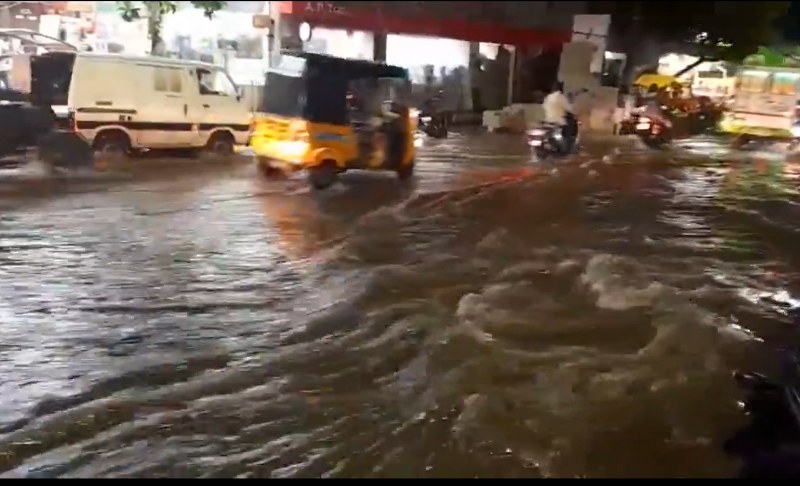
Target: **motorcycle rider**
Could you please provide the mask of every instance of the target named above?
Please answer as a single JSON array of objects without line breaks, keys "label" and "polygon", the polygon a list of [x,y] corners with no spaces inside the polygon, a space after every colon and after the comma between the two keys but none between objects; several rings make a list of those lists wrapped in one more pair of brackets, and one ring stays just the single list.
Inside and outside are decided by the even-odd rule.
[{"label": "motorcycle rider", "polygon": [[554,85],[551,93],[546,96],[543,102],[544,116],[545,123],[561,127],[566,153],[570,152],[577,134],[577,120],[575,117],[572,105],[567,97],[563,92],[563,82],[557,81]]}]

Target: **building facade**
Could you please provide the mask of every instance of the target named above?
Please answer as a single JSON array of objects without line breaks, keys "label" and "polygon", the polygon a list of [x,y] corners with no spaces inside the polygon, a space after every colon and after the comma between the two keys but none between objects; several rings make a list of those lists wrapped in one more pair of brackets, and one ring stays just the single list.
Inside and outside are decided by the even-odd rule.
[{"label": "building facade", "polygon": [[545,2],[530,1],[462,2],[429,2],[351,1],[317,2],[282,1],[272,3],[271,13],[274,21],[272,54],[284,49],[312,51],[344,57],[370,59],[407,67],[415,84],[444,83],[459,92],[450,97],[460,109],[502,107],[511,99],[514,92],[527,89],[509,82],[530,56],[536,57],[546,50],[558,49],[570,40],[574,15],[586,12],[587,2],[577,1]]}]

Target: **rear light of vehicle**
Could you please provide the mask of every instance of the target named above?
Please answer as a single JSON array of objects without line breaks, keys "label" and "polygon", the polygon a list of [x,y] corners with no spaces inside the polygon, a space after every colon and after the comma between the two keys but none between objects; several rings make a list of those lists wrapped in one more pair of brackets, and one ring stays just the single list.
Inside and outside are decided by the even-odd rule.
[{"label": "rear light of vehicle", "polygon": [[546,134],[546,130],[539,128],[534,128],[536,129],[531,129],[526,132],[528,140],[530,140],[544,137]]}]

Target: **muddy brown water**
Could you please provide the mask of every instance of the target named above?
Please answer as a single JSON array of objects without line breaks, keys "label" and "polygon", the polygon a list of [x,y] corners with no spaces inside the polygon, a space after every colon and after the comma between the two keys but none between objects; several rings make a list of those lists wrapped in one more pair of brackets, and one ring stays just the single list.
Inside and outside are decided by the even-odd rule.
[{"label": "muddy brown water", "polygon": [[797,172],[790,163],[746,162],[623,152],[605,158],[589,157],[557,167],[531,162],[520,140],[506,136],[455,136],[422,149],[416,180],[404,185],[388,174],[346,174],[342,184],[322,193],[310,192],[302,179],[265,183],[250,164],[190,171],[143,169],[125,180],[36,185],[26,195],[4,193],[0,221],[0,467],[3,477],[565,477],[733,476],[737,464],[722,454],[720,444],[743,423],[730,373],[737,368],[769,369],[775,346],[791,334],[797,284]]}]

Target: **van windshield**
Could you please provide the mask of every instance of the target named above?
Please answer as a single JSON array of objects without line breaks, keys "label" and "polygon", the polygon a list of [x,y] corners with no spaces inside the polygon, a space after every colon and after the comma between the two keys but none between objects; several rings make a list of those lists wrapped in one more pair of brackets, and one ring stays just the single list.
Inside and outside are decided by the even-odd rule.
[{"label": "van windshield", "polygon": [[271,71],[267,73],[266,82],[259,112],[274,114],[285,117],[302,117],[305,107],[305,83],[302,77]]}]

